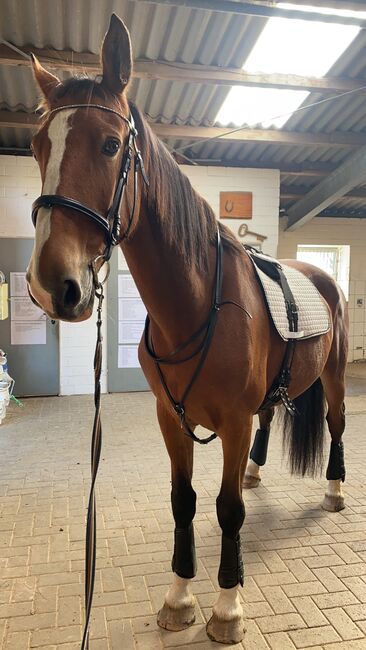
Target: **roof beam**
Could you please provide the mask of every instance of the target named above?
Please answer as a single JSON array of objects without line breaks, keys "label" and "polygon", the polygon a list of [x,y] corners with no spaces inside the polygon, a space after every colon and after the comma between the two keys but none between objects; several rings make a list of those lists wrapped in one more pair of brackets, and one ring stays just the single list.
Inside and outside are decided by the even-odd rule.
[{"label": "roof beam", "polygon": [[213,12],[221,12],[234,14],[260,17],[264,18],[277,17],[292,19],[342,24],[357,25],[363,28],[366,28],[366,21],[360,17],[347,17],[334,14],[325,14],[318,11],[304,11],[300,8],[288,9],[277,7],[272,2],[258,1],[237,2],[232,0],[139,0],[139,2],[169,6],[187,7],[193,9],[207,10]]},{"label": "roof beam", "polygon": [[330,217],[331,218],[354,218],[361,219],[366,218],[366,214],[365,209],[359,208],[355,210],[342,208],[332,208],[325,210],[321,213],[315,217],[315,219],[323,217],[326,218]]},{"label": "roof beam", "polygon": [[[245,128],[238,130],[232,130],[221,127],[208,127],[154,123],[149,124],[157,136],[163,139],[186,139],[194,141],[202,140],[203,142],[210,140],[229,142],[259,142],[271,144],[286,144],[306,146],[347,147],[359,147],[366,144],[366,134],[337,132],[327,133],[294,132],[272,129],[255,129]],[[31,128],[37,126],[39,119],[38,114],[15,111],[0,110],[0,126],[8,127]]]},{"label": "roof beam", "polygon": [[330,206],[339,198],[344,196],[353,188],[365,181],[366,177],[366,146],[363,146],[353,154],[333,172],[328,177],[324,179],[314,188],[287,210],[288,221],[286,230],[295,230],[309,221],[316,215]]},{"label": "roof beam", "polygon": [[259,142],[271,144],[286,144],[306,146],[349,147],[358,147],[366,143],[366,134],[354,133],[333,132],[328,134],[324,133],[294,132],[272,129],[252,129],[244,127],[238,130],[220,127],[208,127],[151,123],[152,128],[158,137],[165,139],[169,138],[174,139],[202,140],[203,142],[207,140],[212,140],[228,142]]},{"label": "roof beam", "polygon": [[[280,198],[286,200],[299,200],[305,197],[308,193],[304,188],[294,187],[282,186],[280,190]],[[366,190],[359,189],[353,192],[347,193],[341,197],[348,200],[353,200],[358,201],[366,199]]]},{"label": "roof beam", "polygon": [[[366,136],[358,133],[349,133],[337,132],[329,134],[317,133],[290,132],[281,130],[261,129],[245,129],[231,131],[225,128],[211,127],[198,127],[186,125],[175,125],[155,123],[150,123],[151,127],[158,137],[165,138],[196,140],[219,140],[227,142],[250,142],[254,141],[277,144],[293,144],[315,146],[358,147],[366,142]],[[2,111],[0,113],[0,126],[9,127],[31,128],[37,126],[40,117],[34,113]]]},{"label": "roof beam", "polygon": [[32,128],[36,127],[39,123],[39,115],[34,113],[30,113],[15,111],[0,110],[0,127],[19,128]]},{"label": "roof beam", "polygon": [[[271,74],[251,73],[241,69],[231,68],[224,68],[194,64],[171,63],[160,61],[137,60],[134,64],[134,78],[153,80],[162,80],[214,85],[255,87],[304,90],[326,94],[342,93],[361,89],[359,93],[366,93],[366,87],[365,79],[326,77],[319,78],[296,75],[275,73]],[[80,53],[68,50],[38,49],[31,46],[19,48],[26,56],[15,51],[5,44],[0,44],[0,64],[14,66],[29,65],[28,53],[32,51],[44,66],[57,70],[65,70],[95,74],[101,72],[99,55],[84,52]]]},{"label": "roof beam", "polygon": [[326,176],[336,168],[336,165],[322,162],[306,162],[299,164],[294,163],[289,164],[267,160],[263,158],[259,161],[248,158],[244,160],[242,159],[232,159],[218,158],[214,159],[210,158],[195,158],[193,157],[189,159],[194,163],[199,165],[231,167],[241,167],[263,169],[276,169],[280,171],[281,175],[287,176],[322,177]]}]

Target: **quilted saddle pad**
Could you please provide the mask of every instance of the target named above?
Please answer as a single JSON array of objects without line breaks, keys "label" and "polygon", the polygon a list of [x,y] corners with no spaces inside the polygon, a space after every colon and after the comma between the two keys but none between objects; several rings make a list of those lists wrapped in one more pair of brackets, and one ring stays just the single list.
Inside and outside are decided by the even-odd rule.
[{"label": "quilted saddle pad", "polygon": [[294,297],[298,310],[298,332],[294,333],[289,330],[289,324],[287,316],[284,296],[280,284],[269,277],[254,263],[255,270],[264,292],[270,314],[274,324],[280,336],[285,340],[294,339],[306,339],[326,333],[330,328],[330,312],[327,304],[313,283],[303,273],[289,266],[281,264],[282,270],[286,277]]}]

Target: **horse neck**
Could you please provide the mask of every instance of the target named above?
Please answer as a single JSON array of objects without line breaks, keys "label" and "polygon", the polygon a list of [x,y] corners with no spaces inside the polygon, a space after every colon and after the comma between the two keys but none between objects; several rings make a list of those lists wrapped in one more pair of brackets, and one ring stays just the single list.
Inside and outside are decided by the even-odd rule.
[{"label": "horse neck", "polygon": [[206,320],[211,304],[215,270],[215,248],[210,245],[209,263],[207,272],[201,272],[193,265],[189,268],[176,249],[161,233],[153,216],[147,214],[145,205],[140,212],[138,224],[130,241],[123,245],[123,250],[128,265],[149,315],[153,327],[163,346],[165,342],[168,349],[182,341],[183,337],[188,337]]}]

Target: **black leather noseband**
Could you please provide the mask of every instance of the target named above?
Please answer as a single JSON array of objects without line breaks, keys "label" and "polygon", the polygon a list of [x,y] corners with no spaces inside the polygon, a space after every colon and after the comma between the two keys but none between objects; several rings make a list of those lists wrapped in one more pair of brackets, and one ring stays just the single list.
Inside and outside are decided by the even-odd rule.
[{"label": "black leather noseband", "polygon": [[[65,110],[82,108],[87,109],[96,109],[117,115],[128,125],[129,131],[128,138],[123,153],[121,166],[112,203],[105,217],[99,213],[75,199],[56,194],[39,196],[32,205],[32,220],[35,227],[39,208],[46,208],[61,207],[71,209],[80,213],[87,217],[104,230],[106,242],[106,248],[102,256],[106,262],[110,258],[113,247],[121,243],[130,233],[135,211],[138,179],[138,174],[140,170],[144,181],[148,186],[148,182],[141,155],[136,143],[137,132],[132,114],[129,119],[114,109],[98,104],[75,104],[58,107],[50,111],[49,115]],[[121,236],[121,223],[120,210],[132,160],[134,160],[134,181],[133,204],[127,227]]]}]

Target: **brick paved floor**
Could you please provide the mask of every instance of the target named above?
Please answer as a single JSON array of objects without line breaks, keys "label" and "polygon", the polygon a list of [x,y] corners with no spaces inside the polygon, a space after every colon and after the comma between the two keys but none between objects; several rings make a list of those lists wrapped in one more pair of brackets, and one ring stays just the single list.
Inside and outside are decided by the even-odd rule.
[{"label": "brick paved floor", "polygon": [[[244,492],[247,514],[243,535],[246,582],[242,593],[247,631],[241,647],[250,650],[309,648],[329,650],[366,650],[366,403],[363,397],[348,397],[348,428],[345,438],[348,479],[345,488],[347,508],[341,513],[325,513],[320,507],[326,481],[292,478],[281,464],[280,435],[274,430],[270,444],[269,459],[260,488]],[[150,650],[170,648],[206,650],[220,647],[207,639],[204,626],[216,596],[220,533],[215,516],[215,499],[219,489],[221,462],[219,441],[196,449],[194,486],[198,494],[198,509],[195,521],[199,571],[193,586],[197,599],[197,623],[188,630],[177,633],[164,632],[156,627],[156,614],[171,578],[170,567],[173,528],[169,500],[169,465],[155,417],[153,398],[148,393],[103,396],[104,445],[98,484],[98,568],[91,634],[91,650]],[[85,498],[89,484],[88,458],[93,399],[88,397],[25,399],[23,409],[13,407],[0,430],[1,473],[0,484],[0,644],[3,650],[42,648],[49,650],[80,650],[82,612]]]}]

